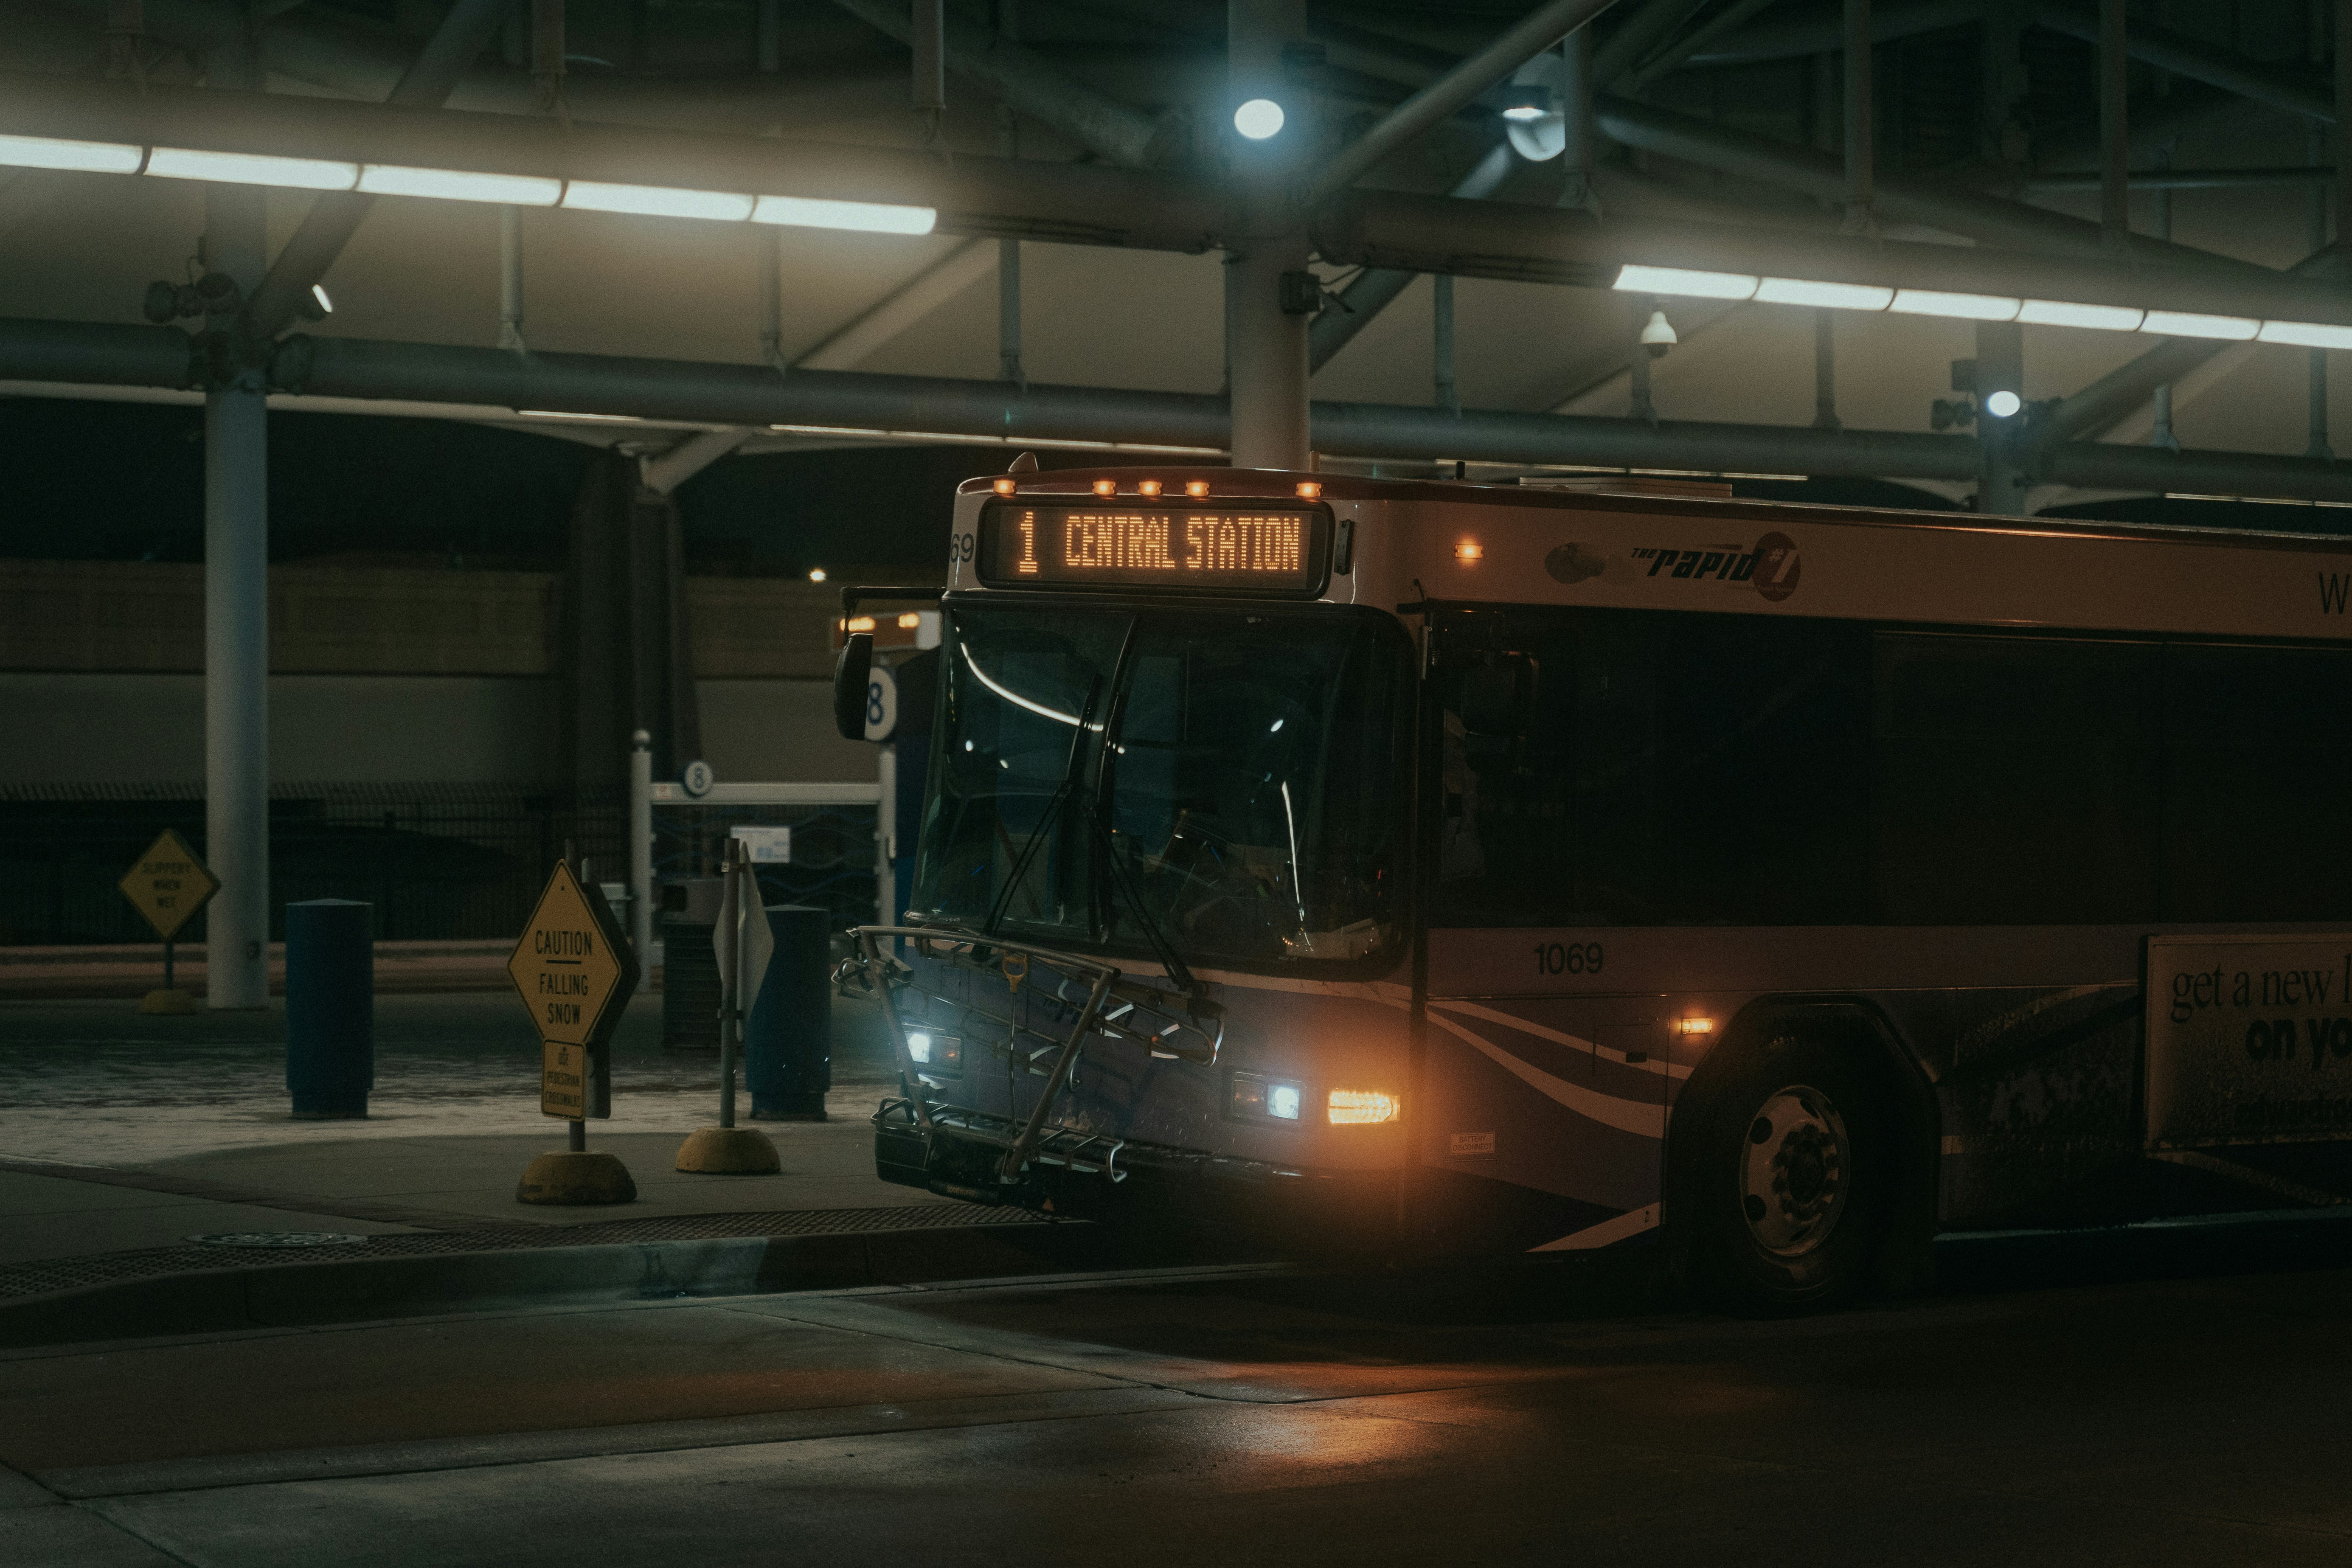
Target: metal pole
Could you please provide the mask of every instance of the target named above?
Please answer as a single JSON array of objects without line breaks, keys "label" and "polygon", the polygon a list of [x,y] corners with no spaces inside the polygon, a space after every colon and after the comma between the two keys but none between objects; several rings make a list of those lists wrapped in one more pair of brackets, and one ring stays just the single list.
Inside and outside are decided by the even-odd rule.
[{"label": "metal pole", "polygon": [[[585,867],[575,857],[575,841],[568,837],[562,843],[562,858],[565,867],[576,883],[585,883]],[[567,1150],[572,1152],[584,1152],[586,1149],[585,1121],[579,1118],[567,1121]],[[584,1086],[590,1073],[591,1068],[583,1052],[582,1072]]]},{"label": "metal pole", "polygon": [[732,946],[733,963],[722,1003],[720,1113],[719,1127],[731,1129],[736,1123],[736,1066],[740,1051],[744,1009],[746,903],[757,898],[756,891],[747,889],[748,868],[741,858],[741,841],[729,837],[725,873],[734,883],[731,905],[732,928],[723,934]]},{"label": "metal pole", "polygon": [[2344,246],[2352,228],[2347,216],[2352,216],[2352,0],[2337,0],[2334,7],[2333,84],[2336,142],[2336,206],[2338,247]]},{"label": "metal pole", "polygon": [[1570,32],[1560,42],[1566,95],[1562,105],[1564,142],[1562,161],[1566,179],[1558,205],[1568,209],[1595,205],[1590,182],[1595,161],[1595,134],[1592,115],[1594,99],[1591,26],[1589,23]]},{"label": "metal pole", "polygon": [[[268,660],[267,417],[264,373],[248,365],[205,395],[205,642],[207,857],[223,887],[208,910],[207,1002],[215,1010],[266,1007],[269,920]],[[264,191],[249,184],[206,187],[205,263],[250,291],[266,272]],[[236,331],[233,316],[214,319],[215,330]]]},{"label": "metal pole", "polygon": [[649,972],[653,963],[653,840],[651,816],[652,761],[649,731],[641,729],[633,732],[630,767],[629,878],[631,890],[630,939],[642,972]]},{"label": "metal pole", "polygon": [[1840,232],[1850,234],[1869,234],[1876,231],[1873,209],[1874,187],[1871,17],[1870,0],[1843,0],[1844,43],[1843,80],[1843,143],[1847,201]]},{"label": "metal pole", "polygon": [[1629,416],[1655,425],[1657,416],[1652,397],[1651,380],[1651,357],[1639,337],[1647,311],[1656,307],[1644,298],[1629,300],[1627,341],[1629,348]]},{"label": "metal pole", "polygon": [[1282,62],[1284,45],[1306,37],[1304,0],[1228,0],[1229,97],[1234,104],[1264,95],[1284,102],[1293,122],[1264,143],[1235,142],[1234,162],[1250,221],[1224,263],[1232,464],[1236,468],[1305,470],[1310,451],[1308,342],[1311,312],[1285,310],[1284,275],[1306,273],[1312,243],[1289,216],[1282,187],[1297,152],[1309,143],[1300,95],[1286,89]]},{"label": "metal pole", "polygon": [[[2334,455],[2329,438],[2328,368],[2326,350],[2317,348],[2306,349],[2308,407],[2306,458],[2332,460]],[[2327,192],[2326,185],[2314,184],[2308,200],[2307,254],[2321,251],[2328,243]],[[2322,163],[2326,157],[2325,133],[2315,126],[2307,133],[2307,150],[2314,164]]]},{"label": "metal pole", "polygon": [[2130,241],[2127,103],[2128,58],[2126,51],[2126,0],[2100,0],[2098,59],[2101,164],[2101,224],[2103,243],[2112,251],[2127,252]]},{"label": "metal pole", "polygon": [[1812,425],[1816,429],[1837,430],[1842,428],[1835,404],[1834,318],[1833,311],[1824,309],[1816,311],[1814,324],[1816,411]]},{"label": "metal pole", "polygon": [[163,988],[167,991],[174,989],[174,943],[172,938],[166,938],[163,942]]},{"label": "metal pole", "polygon": [[527,353],[522,331],[524,318],[524,290],[520,208],[504,205],[500,208],[500,307],[499,347],[518,353]]},{"label": "metal pole", "polygon": [[1433,375],[1435,405],[1449,413],[1459,413],[1461,405],[1455,383],[1455,343],[1454,279],[1451,274],[1433,274]]},{"label": "metal pole", "polygon": [[897,924],[895,878],[898,769],[895,742],[878,747],[877,772],[878,793],[876,826],[877,922],[887,925]]},{"label": "metal pole", "polygon": [[917,111],[929,117],[934,127],[944,110],[945,44],[945,23],[943,0],[914,0],[911,8],[912,77],[909,100]]}]

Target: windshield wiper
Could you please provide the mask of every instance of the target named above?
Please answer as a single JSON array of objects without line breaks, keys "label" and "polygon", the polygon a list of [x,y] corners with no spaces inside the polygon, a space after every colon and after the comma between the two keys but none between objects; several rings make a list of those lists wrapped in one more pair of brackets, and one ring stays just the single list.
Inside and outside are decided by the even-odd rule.
[{"label": "windshield wiper", "polygon": [[1024,841],[1004,883],[982,924],[982,933],[992,936],[1008,912],[1013,894],[1021,887],[1031,861],[1050,831],[1055,826],[1086,767],[1087,731],[1103,689],[1104,679],[1098,675],[1091,678],[1087,695],[1073,731],[1070,751],[1062,779],[1045,806],[1039,821]]},{"label": "windshield wiper", "polygon": [[[1113,835],[1100,810],[1100,798],[1081,802],[1115,891],[1123,893],[1153,954],[1186,994],[1188,1007],[1197,1016],[1206,1004],[1199,984],[1143,900],[1130,868],[1120,856]],[[1107,796],[1116,770],[1127,707],[1123,693],[1108,713],[1104,740],[1105,768],[1098,783],[1097,796]]]}]

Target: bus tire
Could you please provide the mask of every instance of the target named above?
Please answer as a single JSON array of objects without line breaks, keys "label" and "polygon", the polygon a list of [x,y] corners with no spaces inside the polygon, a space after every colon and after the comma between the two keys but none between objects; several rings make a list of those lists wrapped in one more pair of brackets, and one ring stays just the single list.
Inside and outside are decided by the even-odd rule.
[{"label": "bus tire", "polygon": [[1782,1314],[1819,1309],[1858,1294],[1870,1280],[1879,1237],[1891,1211],[1897,1172],[1894,1123],[1873,1080],[1848,1052],[1797,1036],[1780,1035],[1746,1052],[1706,1098],[1682,1189],[1691,1205],[1693,1282],[1723,1305],[1748,1314]]}]

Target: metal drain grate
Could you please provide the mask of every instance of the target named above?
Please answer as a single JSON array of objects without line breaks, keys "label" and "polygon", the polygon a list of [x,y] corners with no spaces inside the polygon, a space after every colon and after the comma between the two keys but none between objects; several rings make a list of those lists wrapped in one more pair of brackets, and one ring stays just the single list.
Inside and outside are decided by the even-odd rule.
[{"label": "metal drain grate", "polygon": [[792,1237],[875,1233],[920,1229],[1068,1223],[1019,1210],[960,1204],[935,1204],[898,1207],[717,1215],[446,1232],[378,1235],[353,1238],[349,1244],[270,1249],[241,1256],[218,1244],[197,1244],[29,1262],[0,1268],[0,1300],[131,1280],[236,1268],[302,1268],[369,1259],[707,1238]]}]

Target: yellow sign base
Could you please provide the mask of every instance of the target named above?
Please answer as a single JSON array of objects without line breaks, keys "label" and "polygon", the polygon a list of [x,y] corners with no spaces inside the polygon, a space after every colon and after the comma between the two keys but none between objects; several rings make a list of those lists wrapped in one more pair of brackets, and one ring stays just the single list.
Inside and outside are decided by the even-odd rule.
[{"label": "yellow sign base", "polygon": [[176,989],[156,989],[145,994],[139,1005],[139,1013],[148,1016],[189,1016],[197,1012],[197,998],[191,993]]},{"label": "yellow sign base", "polygon": [[780,1173],[780,1158],[772,1142],[762,1133],[749,1128],[713,1127],[700,1128],[688,1136],[677,1153],[676,1167],[680,1172],[697,1173],[758,1174]]},{"label": "yellow sign base", "polygon": [[586,1205],[621,1204],[635,1200],[635,1184],[623,1163],[615,1156],[604,1152],[553,1151],[536,1156],[527,1168],[516,1192],[518,1202],[558,1205]]}]

